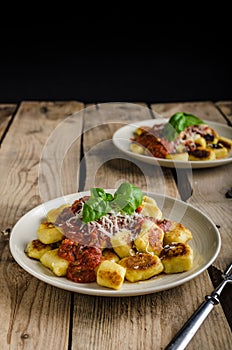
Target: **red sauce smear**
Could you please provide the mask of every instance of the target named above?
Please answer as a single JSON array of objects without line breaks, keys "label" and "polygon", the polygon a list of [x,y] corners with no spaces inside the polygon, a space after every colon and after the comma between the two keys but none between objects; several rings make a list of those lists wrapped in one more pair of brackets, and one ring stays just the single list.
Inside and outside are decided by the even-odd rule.
[{"label": "red sauce smear", "polygon": [[[75,282],[84,283],[88,283],[96,281],[96,269],[103,259],[102,254],[102,247],[111,247],[109,236],[105,236],[97,227],[95,227],[89,231],[89,226],[86,224],[83,225],[82,221],[75,216],[81,209],[84,203],[89,197],[84,197],[75,201],[72,206],[64,209],[57,219],[56,224],[64,233],[66,237],[62,242],[58,250],[58,254],[60,257],[69,261],[69,266],[67,270],[67,279]],[[141,226],[145,219],[145,217],[136,217],[130,222],[128,222],[122,218],[116,218],[118,229],[127,227],[135,238],[140,231]],[[150,218],[148,219],[153,220],[159,227],[166,231],[170,228],[171,222],[167,220],[157,220]],[[101,219],[97,221],[101,226],[102,222]],[[136,212],[141,212],[140,207]]]},{"label": "red sauce smear", "polygon": [[69,239],[62,240],[62,242],[58,250],[58,255],[63,258],[70,262],[69,266],[67,270],[67,279],[71,280],[75,282],[84,283],[88,283],[96,281],[96,270],[97,266],[101,263],[102,259],[102,254],[101,250],[97,247],[80,246],[78,243],[74,242]]}]

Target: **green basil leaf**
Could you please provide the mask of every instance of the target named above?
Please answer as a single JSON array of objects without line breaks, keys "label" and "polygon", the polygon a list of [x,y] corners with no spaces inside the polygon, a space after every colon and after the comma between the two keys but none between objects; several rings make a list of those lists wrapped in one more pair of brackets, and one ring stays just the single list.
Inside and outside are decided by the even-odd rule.
[{"label": "green basil leaf", "polygon": [[131,215],[138,207],[142,202],[143,194],[141,190],[135,186],[126,182],[122,184],[121,184],[117,191],[115,193],[115,198],[113,202],[113,206],[123,213]]},{"label": "green basil leaf", "polygon": [[108,193],[106,193],[106,200],[110,202],[111,201],[115,198],[114,197],[112,194]]},{"label": "green basil leaf", "polygon": [[187,127],[189,126],[203,124],[204,122],[204,121],[195,116],[190,114],[184,113],[185,118],[184,119],[184,128],[183,130]]},{"label": "green basil leaf", "polygon": [[142,202],[143,194],[141,190],[135,186],[134,186],[126,182],[119,186],[114,195],[107,193],[101,188],[91,188],[90,192],[91,194],[90,198],[86,201],[83,208],[82,217],[82,221],[86,223],[88,222],[97,220],[103,216],[113,211],[131,215],[138,207]]},{"label": "green basil leaf", "polygon": [[99,188],[91,188],[90,193],[91,193],[91,197],[94,198],[99,198],[99,197],[103,199],[106,199],[106,194],[104,190],[105,189]]},{"label": "green basil leaf", "polygon": [[105,215],[111,211],[111,207],[109,203],[100,197],[96,198],[91,198],[85,202],[83,209],[82,216],[82,221],[86,223],[92,221],[94,221],[100,218]]},{"label": "green basil leaf", "polygon": [[165,126],[163,130],[163,137],[167,139],[168,141],[172,141],[177,137],[179,133],[183,131],[189,126],[201,124],[205,123],[204,122],[204,121],[192,114],[183,112],[177,112],[170,118],[168,122]]},{"label": "green basil leaf", "polygon": [[105,192],[104,189],[100,188],[91,188],[90,193],[91,191],[91,197],[95,198],[99,198],[99,197],[106,201],[112,201],[113,199],[114,198],[112,194],[108,193]]},{"label": "green basil leaf", "polygon": [[175,128],[169,123],[167,123],[164,127],[162,135],[165,139],[169,141],[173,141],[178,135],[178,134]]}]

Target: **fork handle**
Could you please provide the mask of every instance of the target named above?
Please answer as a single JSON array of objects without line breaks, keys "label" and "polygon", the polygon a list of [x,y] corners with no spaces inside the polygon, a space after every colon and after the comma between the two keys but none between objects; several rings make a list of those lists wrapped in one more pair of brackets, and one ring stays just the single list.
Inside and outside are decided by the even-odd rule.
[{"label": "fork handle", "polygon": [[186,347],[197,331],[206,318],[213,308],[219,301],[217,298],[210,296],[206,296],[206,301],[204,301],[190,318],[184,325],[168,345],[165,349],[166,350],[182,350]]}]

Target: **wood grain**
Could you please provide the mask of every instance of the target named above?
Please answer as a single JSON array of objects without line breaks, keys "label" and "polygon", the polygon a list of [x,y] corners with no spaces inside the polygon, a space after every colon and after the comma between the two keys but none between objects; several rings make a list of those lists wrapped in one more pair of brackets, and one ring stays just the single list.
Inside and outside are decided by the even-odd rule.
[{"label": "wood grain", "polygon": [[[188,202],[195,206],[212,219],[215,224],[219,229],[222,241],[221,250],[213,265],[218,270],[222,273],[231,262],[232,256],[232,246],[228,243],[232,241],[231,222],[232,203],[230,199],[226,198],[225,194],[231,187],[232,164],[229,164],[219,167],[204,169],[194,169],[192,174],[193,176],[193,193]],[[217,104],[223,109],[223,115],[221,114],[219,109],[210,102],[197,102],[195,103],[179,103],[178,107],[173,104],[165,104],[163,107],[159,104],[157,109],[155,104],[151,107],[158,110],[162,114],[164,109],[165,115],[169,115],[178,109],[181,111],[187,111],[196,115],[200,115],[202,119],[206,119],[211,120],[211,115],[214,122],[226,123],[226,118],[229,118],[230,108],[230,102]],[[227,311],[226,315],[232,314],[232,300],[230,299],[226,306],[223,302],[223,306]],[[230,316],[230,325],[232,325]]]},{"label": "wood grain", "polygon": [[1,104],[0,107],[0,144],[2,143],[4,134],[7,130],[7,128],[12,119],[12,117],[17,107],[17,105],[15,104]]},{"label": "wood grain", "polygon": [[216,121],[222,123],[226,123],[225,119],[218,109],[216,108],[215,107],[214,103],[210,101],[205,101],[201,102],[195,101],[197,102],[189,102],[163,103],[159,103],[151,104],[151,107],[153,111],[157,117],[169,118],[175,113],[181,111],[179,112],[184,112],[191,113],[197,116],[201,119],[206,120]]},{"label": "wood grain", "polygon": [[[184,323],[188,319],[201,303],[205,299],[201,299],[199,291],[204,295],[211,293],[210,282],[206,272],[203,275],[175,289],[153,294],[133,297],[115,298],[85,296],[76,294],[74,297],[73,330],[73,347],[81,350],[116,349],[119,345],[121,350],[132,349],[164,349],[168,343]],[[222,349],[227,347],[231,340],[231,333],[219,304],[204,323],[189,345],[188,349],[204,348],[217,349]],[[220,334],[221,327],[217,328],[218,323],[225,326],[225,330],[223,327],[223,335]],[[216,331],[209,334],[209,329],[213,329]]]},{"label": "wood grain", "polygon": [[[26,212],[41,202],[40,195],[38,188],[38,170],[41,154],[45,145],[54,129],[65,119],[72,113],[79,111],[83,106],[79,103],[75,102],[71,103],[30,102],[26,102],[21,104],[17,114],[5,138],[1,148],[1,165],[4,170],[0,180],[0,187],[4,200],[0,203],[4,210],[4,214],[1,210],[0,217],[2,228],[10,227]],[[47,159],[54,159],[59,161],[59,155],[48,154]],[[56,174],[51,174],[55,178]],[[53,189],[48,188],[48,192]]]},{"label": "wood grain", "polygon": [[163,169],[158,166],[153,166],[134,160],[116,149],[111,140],[114,132],[119,128],[134,121],[152,119],[151,111],[145,106],[140,104],[114,103],[110,103],[90,107],[85,110],[84,121],[84,128],[83,145],[86,176],[84,187],[86,189],[97,186],[105,188],[117,188],[120,183],[126,180],[132,183],[137,184],[144,190],[174,196],[178,196],[178,192],[170,169]]},{"label": "wood grain", "polygon": [[232,102],[230,101],[219,101],[215,104],[216,106],[225,117],[228,121],[228,123],[229,123],[231,127],[232,125]]},{"label": "wood grain", "polygon": [[[73,328],[72,338],[73,348],[101,350],[118,348],[123,349],[163,349],[178,330],[181,322],[185,322],[203,300],[205,295],[211,292],[213,288],[207,271],[197,278],[175,289],[159,293],[136,297],[120,298],[94,297],[75,294],[74,299]],[[117,160],[117,166],[104,162],[109,152],[117,158],[109,141],[116,127],[121,126],[111,124],[111,120],[118,122],[120,115],[117,109],[110,108],[110,114],[100,113],[97,108],[92,107],[84,117],[85,122],[83,142],[83,147],[85,154],[86,177],[85,189],[89,189],[92,184],[107,188],[115,187],[122,179],[129,181],[141,187],[146,188],[146,176],[149,182],[157,189],[163,186],[161,179],[156,169],[152,168],[150,172],[144,177],[144,173],[135,168],[133,164],[126,165],[124,159],[121,164]],[[194,337],[188,349],[204,348],[217,349],[221,346],[227,346],[230,339],[230,330],[220,305],[206,321],[199,331],[199,337]],[[176,194],[177,189],[172,173],[170,169],[161,170],[165,172],[165,194]],[[208,337],[208,329],[214,327],[216,319],[220,319],[225,328],[225,333],[219,342],[217,332]],[[124,108],[123,118],[128,118],[128,122],[138,119],[138,109],[128,111]],[[139,119],[150,119],[149,115],[139,115]],[[99,124],[93,128],[95,118]],[[96,171],[96,164],[100,165]],[[92,149],[98,145],[97,150]]]},{"label": "wood grain", "polygon": [[[8,349],[60,349],[68,349],[71,296],[69,292],[52,287],[38,280],[27,273],[16,264],[9,253],[8,242],[4,239],[0,240],[0,277],[1,281],[0,292],[0,305],[2,321],[0,331],[0,349]],[[71,101],[69,102],[23,102],[20,107],[3,141],[0,153],[1,164],[2,168],[0,180],[0,189],[2,196],[0,207],[0,221],[1,231],[12,227],[18,219],[33,207],[41,203],[38,187],[38,169],[41,153],[46,142],[53,130],[65,119],[73,113],[79,111],[84,106],[80,103]]]},{"label": "wood grain", "polygon": [[[186,103],[154,104],[149,110],[145,104],[99,104],[85,107],[82,103],[74,101],[58,102],[27,102],[22,103],[4,135],[0,155],[2,170],[0,180],[0,189],[2,196],[0,204],[0,225],[2,231],[12,227],[19,218],[33,207],[41,203],[41,194],[39,188],[39,179],[47,190],[45,195],[49,198],[59,193],[67,194],[79,190],[87,190],[93,185],[112,189],[125,180],[135,184],[145,190],[150,190],[179,198],[178,187],[172,169],[147,167],[123,156],[112,144],[112,135],[117,128],[133,121],[149,119],[160,115],[167,116],[171,113],[184,109],[203,118],[227,123],[228,103],[215,106],[211,101]],[[140,349],[164,349],[179,329],[198,307],[206,295],[212,293],[213,287],[208,271],[176,288],[157,293],[133,297],[113,298],[84,295],[70,292],[50,286],[35,278],[19,267],[10,254],[7,237],[2,236],[0,242],[0,307],[2,319],[0,330],[0,349],[67,349],[89,350]],[[197,207],[219,225],[222,239],[222,249],[213,266],[220,274],[231,257],[231,201],[225,198],[225,191],[231,184],[231,164],[222,167],[198,170],[194,169],[189,180],[193,190],[189,202]],[[187,348],[188,350],[203,349],[224,350],[232,347],[231,331],[220,303],[212,311]],[[45,165],[42,179],[39,178],[38,168],[43,160]],[[184,178],[178,173],[180,183]],[[231,305],[226,305],[231,315]],[[53,164],[51,168],[49,161]]]},{"label": "wood grain", "polygon": [[[193,169],[193,193],[189,201],[192,204],[194,204],[213,220],[214,220],[215,224],[219,226],[222,237],[222,247],[223,263],[220,259],[220,254],[217,260],[218,264],[217,266],[223,270],[227,264],[229,264],[232,254],[232,247],[228,243],[231,239],[230,221],[231,219],[229,214],[232,208],[232,202],[225,197],[225,193],[231,186],[231,175],[232,165],[228,164],[223,166],[213,168],[201,169]],[[220,112],[211,102],[197,102],[193,103],[163,104],[163,110],[161,104],[155,105],[157,104],[152,105],[152,108],[162,114],[169,115],[175,111],[179,110],[182,111],[187,111],[199,116],[203,119],[213,120],[222,123],[226,123],[224,116]]]}]

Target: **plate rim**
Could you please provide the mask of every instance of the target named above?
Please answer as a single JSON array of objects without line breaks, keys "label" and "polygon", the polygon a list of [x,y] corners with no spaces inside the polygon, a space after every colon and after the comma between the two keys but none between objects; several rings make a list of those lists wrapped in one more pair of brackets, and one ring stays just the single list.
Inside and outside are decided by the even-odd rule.
[{"label": "plate rim", "polygon": [[[42,211],[45,204],[52,208],[53,203],[62,199],[67,200],[75,200],[75,199],[90,193],[89,191],[82,191],[80,192],[74,193],[55,198],[40,204],[30,210],[19,219],[13,227],[9,241],[9,246],[11,254],[20,267],[33,276],[42,281],[52,286],[65,290],[82,294],[97,296],[116,297],[123,297],[150,294],[174,288],[187,282],[195,278],[207,269],[216,259],[221,249],[221,239],[220,232],[211,218],[193,205],[185,202],[180,199],[154,192],[144,192],[144,194],[154,196],[154,198],[166,199],[180,204],[195,211],[209,222],[214,229],[214,231],[216,242],[216,246],[210,259],[204,263],[202,267],[191,274],[186,276],[179,280],[168,283],[163,287],[156,288],[148,286],[148,288],[145,287],[146,281],[140,281],[136,283],[133,283],[133,285],[144,283],[144,287],[142,290],[122,290],[124,289],[115,290],[102,287],[96,284],[96,282],[87,284],[79,284],[67,280],[67,284],[64,282],[66,277],[61,277],[55,276],[52,272],[48,270],[50,276],[42,275],[25,264],[18,255],[14,247],[14,241],[17,234],[17,228],[28,216],[32,215],[38,211]],[[105,189],[105,191],[114,192],[116,189]],[[95,285],[97,289],[93,288],[94,289],[89,288],[89,285]],[[34,262],[37,266],[40,262],[35,260]],[[34,259],[24,256],[32,261]],[[46,269],[46,268],[41,265],[42,269]],[[42,219],[42,215],[40,215],[40,220]]]},{"label": "plate rim", "polygon": [[[154,119],[150,119],[142,120],[129,123],[121,127],[114,132],[112,137],[112,141],[115,147],[119,150],[125,154],[130,157],[152,165],[157,165],[157,163],[162,166],[170,168],[186,168],[186,167],[195,169],[216,167],[231,163],[232,161],[232,153],[229,157],[225,158],[207,161],[187,161],[189,162],[178,160],[172,160],[154,157],[147,156],[134,153],[129,150],[126,150],[116,141],[119,134],[124,130],[126,130],[131,127],[141,126],[142,124],[146,125],[146,123],[153,124],[160,122],[168,122],[169,118],[156,118]],[[206,124],[211,125],[217,127],[222,127],[232,131],[232,127],[228,126],[229,125],[207,120],[203,120]],[[129,141],[129,139],[125,141]]]}]

